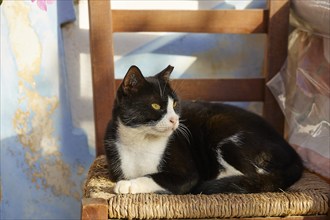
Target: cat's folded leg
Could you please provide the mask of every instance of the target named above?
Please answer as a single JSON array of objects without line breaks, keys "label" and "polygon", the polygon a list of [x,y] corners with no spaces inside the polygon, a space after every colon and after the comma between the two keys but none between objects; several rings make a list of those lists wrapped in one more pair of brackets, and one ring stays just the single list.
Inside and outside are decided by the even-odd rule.
[{"label": "cat's folded leg", "polygon": [[154,181],[160,185],[165,189],[172,194],[186,194],[191,192],[191,191],[196,185],[198,181],[199,176],[195,170],[192,170],[188,169],[183,172],[178,172],[172,171],[155,173],[150,175],[152,177]]},{"label": "cat's folded leg", "polygon": [[158,184],[150,177],[137,177],[139,178],[128,180],[122,180],[116,183],[116,184],[114,188],[114,192],[117,194],[125,194],[132,193],[130,194],[147,193],[162,192],[167,191]]},{"label": "cat's folded leg", "polygon": [[183,174],[177,174],[166,172],[160,172],[149,175],[129,180],[122,180],[116,183],[113,191],[117,194],[125,194],[132,193],[130,194],[147,193],[161,193],[178,194],[182,194],[189,193],[196,184],[198,180],[198,175],[194,172]]}]

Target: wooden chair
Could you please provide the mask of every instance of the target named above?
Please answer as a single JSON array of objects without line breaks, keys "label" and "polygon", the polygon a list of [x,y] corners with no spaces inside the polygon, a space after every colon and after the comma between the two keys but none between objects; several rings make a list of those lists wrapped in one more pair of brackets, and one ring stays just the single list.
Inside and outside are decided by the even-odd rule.
[{"label": "wooden chair", "polygon": [[[174,79],[171,84],[180,84],[178,92],[183,99],[197,99],[217,101],[263,101],[263,115],[279,132],[283,134],[284,118],[276,101],[265,84],[279,71],[285,60],[287,55],[288,30],[289,0],[269,0],[267,9],[239,10],[201,10],[197,11],[183,10],[111,10],[109,0],[89,0],[90,39],[93,80],[94,107],[96,134],[96,152],[97,158],[92,167],[87,180],[86,188],[94,176],[106,182],[106,171],[104,160],[104,155],[103,140],[106,127],[111,117],[112,105],[115,98],[115,92],[121,81],[114,78],[113,43],[113,32],[179,32],[202,33],[223,33],[248,34],[263,33],[267,35],[267,45],[264,60],[264,73],[262,78],[246,79]],[[85,189],[85,196],[82,201],[82,219],[107,219],[111,217],[109,213],[109,200],[93,196]],[[147,203],[142,197],[128,197],[131,201],[126,204]],[[132,218],[141,217],[141,215],[121,214],[115,218]],[[189,199],[205,202],[200,204],[205,205],[210,197],[194,198]],[[157,197],[149,198],[148,203],[161,198]],[[166,201],[176,201],[175,197],[168,197]],[[179,215],[176,217],[190,218],[190,215]],[[95,174],[95,169],[105,169],[99,173]],[[232,215],[231,217],[243,217],[247,215]],[[125,209],[124,214],[131,207],[120,207]],[[324,209],[321,213],[310,213],[313,215],[325,213]],[[225,199],[220,196],[211,199]],[[144,216],[148,218],[155,218],[155,216]],[[117,198],[126,199],[124,195]],[[208,216],[210,217],[222,217],[221,216]],[[200,217],[206,218],[202,214]]]}]

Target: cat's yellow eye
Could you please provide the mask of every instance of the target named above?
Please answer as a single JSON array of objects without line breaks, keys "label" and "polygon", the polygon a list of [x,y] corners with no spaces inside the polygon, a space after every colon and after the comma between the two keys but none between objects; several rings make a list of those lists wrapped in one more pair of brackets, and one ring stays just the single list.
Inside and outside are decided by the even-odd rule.
[{"label": "cat's yellow eye", "polygon": [[175,108],[177,106],[177,102],[175,100],[173,103],[173,107]]},{"label": "cat's yellow eye", "polygon": [[156,110],[160,110],[161,106],[159,104],[155,103],[151,104],[152,108]]}]

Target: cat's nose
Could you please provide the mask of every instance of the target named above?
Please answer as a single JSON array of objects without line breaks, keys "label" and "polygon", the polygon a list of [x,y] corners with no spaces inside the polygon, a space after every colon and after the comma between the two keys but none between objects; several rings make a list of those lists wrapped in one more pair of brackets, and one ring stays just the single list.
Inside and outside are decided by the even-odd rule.
[{"label": "cat's nose", "polygon": [[178,117],[176,116],[171,116],[169,119],[169,120],[174,126],[178,121]]}]

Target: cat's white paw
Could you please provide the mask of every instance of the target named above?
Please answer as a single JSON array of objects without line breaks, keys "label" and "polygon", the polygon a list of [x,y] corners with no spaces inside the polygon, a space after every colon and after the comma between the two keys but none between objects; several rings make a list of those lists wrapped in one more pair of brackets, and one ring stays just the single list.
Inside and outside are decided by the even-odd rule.
[{"label": "cat's white paw", "polygon": [[122,180],[118,182],[117,182],[114,188],[114,192],[117,194],[126,194],[130,193],[134,194],[137,193],[137,188],[138,188],[135,183],[134,183],[130,180]]},{"label": "cat's white paw", "polygon": [[116,183],[115,187],[114,188],[114,192],[117,194],[125,194],[132,193],[130,194],[145,193],[150,193],[160,191],[164,191],[164,189],[156,183],[154,182],[152,178],[146,177],[135,178],[137,179],[127,180],[122,180]]}]

